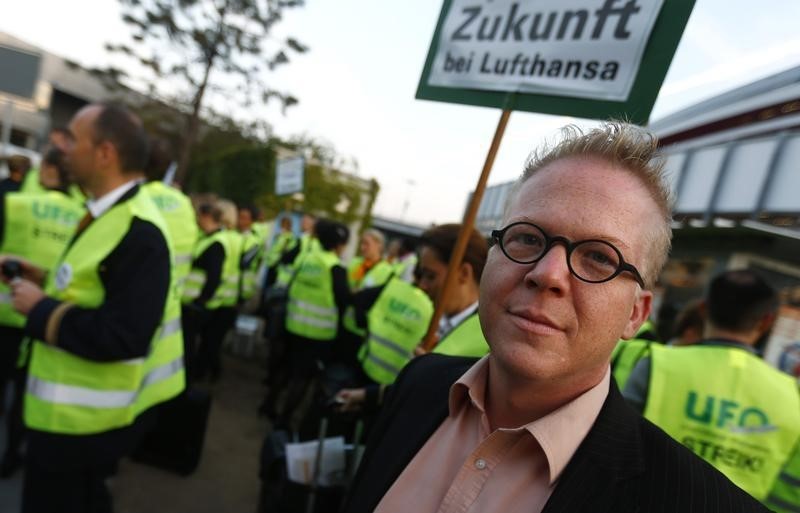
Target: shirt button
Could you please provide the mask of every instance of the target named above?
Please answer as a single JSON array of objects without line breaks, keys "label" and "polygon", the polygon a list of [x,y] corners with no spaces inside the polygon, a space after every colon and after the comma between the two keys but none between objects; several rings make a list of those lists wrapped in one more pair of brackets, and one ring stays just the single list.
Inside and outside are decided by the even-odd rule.
[{"label": "shirt button", "polygon": [[487,464],[485,460],[483,459],[478,459],[474,461],[475,467],[475,468],[479,470],[483,470],[486,468]]}]

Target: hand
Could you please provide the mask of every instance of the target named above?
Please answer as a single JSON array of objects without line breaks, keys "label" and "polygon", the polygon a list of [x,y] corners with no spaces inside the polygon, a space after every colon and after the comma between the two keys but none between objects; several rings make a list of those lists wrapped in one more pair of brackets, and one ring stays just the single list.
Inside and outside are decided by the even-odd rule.
[{"label": "hand", "polygon": [[10,284],[12,292],[13,306],[19,313],[27,316],[34,306],[46,296],[40,287],[27,279],[15,278]]},{"label": "hand", "polygon": [[426,354],[429,352],[421,345],[420,345],[415,348],[413,352],[414,356],[421,356]]},{"label": "hand", "polygon": [[363,387],[358,389],[343,389],[338,392],[335,397],[335,401],[340,404],[337,411],[344,412],[352,412],[361,410],[366,397],[366,391]]},{"label": "hand", "polygon": [[[10,260],[15,260],[20,264],[22,273],[21,277],[40,286],[44,284],[45,271],[23,258],[16,255],[4,254],[0,256],[0,267],[1,269],[4,263]],[[11,280],[2,273],[0,271],[0,278],[4,283],[9,284]]]}]

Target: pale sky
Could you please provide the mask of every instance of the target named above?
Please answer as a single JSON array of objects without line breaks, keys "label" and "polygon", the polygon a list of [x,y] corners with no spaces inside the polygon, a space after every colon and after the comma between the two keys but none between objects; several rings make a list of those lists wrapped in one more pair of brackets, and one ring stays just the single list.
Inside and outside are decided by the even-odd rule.
[{"label": "pale sky", "polygon": [[[264,115],[281,137],[304,133],[330,142],[340,154],[358,159],[361,177],[376,178],[382,187],[374,212],[379,215],[421,224],[461,221],[469,192],[474,188],[501,112],[495,109],[415,100],[414,95],[442,3],[434,0],[406,0],[399,2],[368,0],[306,0],[306,7],[289,11],[273,36],[292,35],[309,46],[311,50],[269,76],[275,88],[292,92],[301,102],[283,117],[277,109],[266,109]],[[793,0],[698,0],[650,119],[654,120],[690,104],[751,81],[800,64],[800,34],[797,30],[800,2]],[[78,3],[53,0],[5,1],[0,18],[0,29],[88,67],[110,62],[102,47],[106,41],[120,42],[127,29],[120,20],[115,0],[82,0]],[[492,185],[516,178],[528,154],[545,139],[552,141],[559,127],[570,122],[590,123],[570,118],[513,112],[488,184]]]}]

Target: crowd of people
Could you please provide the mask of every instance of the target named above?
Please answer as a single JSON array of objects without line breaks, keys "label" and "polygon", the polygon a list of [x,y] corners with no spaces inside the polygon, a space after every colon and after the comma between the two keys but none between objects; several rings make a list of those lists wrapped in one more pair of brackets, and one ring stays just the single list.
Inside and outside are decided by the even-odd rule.
[{"label": "crowd of people", "polygon": [[[1,385],[14,389],[6,411],[8,437],[0,473],[8,478],[24,463],[23,512],[111,512],[112,500],[104,481],[158,422],[159,410],[196,384],[216,382],[222,374],[221,346],[242,310],[263,316],[268,350],[265,397],[260,408],[276,430],[298,431],[328,402],[341,411],[357,411],[370,420],[367,448],[342,508],[346,512],[407,511],[412,496],[415,511],[652,511],[797,511],[800,506],[800,397],[795,379],[764,363],[759,354],[777,315],[778,295],[758,274],[749,270],[726,271],[710,281],[706,295],[686,306],[665,345],[652,322],[653,289],[670,249],[670,198],[653,136],[638,127],[612,121],[588,132],[567,128],[559,144],[535,153],[509,198],[502,225],[487,239],[472,228],[450,294],[441,294],[461,224],[434,225],[418,238],[387,241],[383,233],[370,227],[359,234],[358,255],[345,263],[342,254],[353,234],[339,221],[303,214],[298,235],[289,216],[279,217],[271,235],[257,208],[213,197],[190,197],[163,182],[170,160],[165,143],[147,135],[138,117],[123,108],[104,104],[81,108],[65,130],[53,130],[38,171],[18,158],[0,196],[0,327]],[[443,311],[432,348],[421,345],[437,306]]]}]

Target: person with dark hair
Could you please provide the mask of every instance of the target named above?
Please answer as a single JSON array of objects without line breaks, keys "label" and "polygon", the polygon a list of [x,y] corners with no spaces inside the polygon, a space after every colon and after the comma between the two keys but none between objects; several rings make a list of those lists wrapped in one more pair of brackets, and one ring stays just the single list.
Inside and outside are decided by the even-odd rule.
[{"label": "person with dark hair", "polygon": [[[480,326],[478,311],[479,283],[487,258],[488,246],[486,241],[474,228],[468,241],[462,263],[458,269],[458,277],[455,288],[445,302],[444,311],[437,332],[438,341],[432,353],[454,356],[479,357],[486,355],[489,348]],[[450,257],[461,229],[461,224],[445,224],[430,229],[421,236],[421,250],[415,285],[425,293],[433,304],[442,299],[438,296],[443,288]],[[342,389],[337,395],[344,411],[359,409],[363,404],[364,410],[373,411],[381,403],[385,388],[412,358],[395,358],[394,365],[384,367],[383,372],[377,369],[382,363],[369,360],[371,346],[368,339],[367,345],[359,355],[363,373],[369,377],[365,387]],[[374,305],[383,293],[383,288],[374,288],[355,294],[353,300],[357,321],[369,331],[369,317]],[[423,336],[433,312],[426,315],[420,315],[419,323],[424,324]],[[418,356],[426,353],[420,346],[413,353]],[[410,326],[407,330],[418,333],[418,326]],[[419,302],[417,309],[422,312],[428,310]]]},{"label": "person with dark hair", "polygon": [[24,180],[31,168],[32,164],[30,158],[22,155],[12,155],[6,159],[9,175],[8,177],[0,181],[0,196],[10,192],[16,192],[20,191]]},{"label": "person with dark hair", "polygon": [[314,234],[320,245],[319,249],[306,252],[302,255],[288,290],[288,300],[285,324],[291,361],[292,376],[286,395],[284,411],[279,414],[277,425],[287,425],[301,399],[316,378],[320,363],[324,365],[332,360],[335,342],[342,328],[342,313],[351,300],[346,269],[341,265],[340,256],[349,239],[349,230],[343,223],[322,219],[315,223]]},{"label": "person with dark hair", "polygon": [[232,249],[222,223],[223,212],[216,203],[201,203],[197,210],[197,223],[202,234],[194,247],[191,268],[184,285],[182,300],[183,305],[182,312],[185,340],[185,358],[188,377],[192,379],[205,376],[211,369],[212,338],[216,338],[212,324],[216,312],[223,307],[228,296],[236,291],[225,283],[224,272],[228,254]]},{"label": "person with dark hair", "polygon": [[[26,174],[19,192],[32,193],[42,193],[53,188],[45,183],[46,178],[40,176],[43,170],[40,168],[45,165],[44,161],[49,153],[55,150],[57,152],[66,147],[69,136],[69,132],[67,128],[63,127],[54,127],[48,134],[48,138],[41,152],[45,157],[39,169],[33,168]],[[59,177],[62,184],[69,188],[69,195],[73,197],[78,203],[83,203],[86,199],[84,195],[68,175],[67,167],[62,163],[56,167],[62,175]],[[63,153],[53,153],[52,156],[62,155]],[[54,165],[51,164],[50,170],[54,171]],[[49,179],[51,184],[56,178]],[[64,160],[63,156],[58,159]]]},{"label": "person with dark hair", "polygon": [[687,303],[678,313],[673,324],[672,337],[669,342],[669,346],[687,346],[696,344],[702,340],[706,321],[706,310],[704,301],[700,298]]},{"label": "person with dark hair", "polygon": [[[26,316],[25,333],[32,339],[23,417],[28,430],[22,512],[111,512],[113,503],[104,482],[122,456],[129,452],[152,421],[152,407],[179,394],[184,389],[184,378],[181,330],[164,324],[179,307],[171,272],[172,256],[165,223],[150,197],[139,186],[147,159],[147,138],[140,120],[128,111],[116,106],[93,104],[82,108],[69,122],[70,139],[65,143],[66,163],[74,180],[88,193],[87,215],[82,218],[54,269],[50,272],[19,258],[22,277],[11,280],[14,309]],[[0,264],[10,262],[7,255]]]},{"label": "person with dark hair", "polygon": [[610,355],[619,338],[632,338],[652,310],[653,287],[669,252],[671,229],[669,189],[660,170],[657,139],[642,128],[619,122],[607,122],[585,133],[579,127],[565,127],[559,144],[533,155],[507,201],[501,226],[491,232],[493,242],[480,278],[479,323],[491,350],[481,360],[432,354],[415,358],[406,366],[388,392],[342,510],[346,513],[425,511],[619,513],[667,513],[697,511],[712,513],[760,512],[767,510],[719,472],[628,407],[611,378]]},{"label": "person with dark hair", "polygon": [[681,347],[652,346],[650,355],[637,364],[623,393],[628,402],[674,438],[716,467],[740,487],[769,506],[773,506],[770,493],[800,438],[800,398],[795,381],[763,361],[753,347],[772,327],[779,304],[777,292],[752,270],[726,271],[711,280],[703,304],[707,315],[702,340],[691,346]]},{"label": "person with dark hair", "polygon": [[400,278],[411,284],[414,280],[414,271],[418,263],[418,257],[416,251],[416,245],[412,239],[408,237],[401,237],[399,240],[399,249],[397,259],[395,263],[395,272]]},{"label": "person with dark hair", "polygon": [[57,191],[67,196],[71,181],[68,171],[64,163],[65,155],[63,151],[56,147],[51,147],[45,154],[42,160],[39,171],[39,183],[44,190],[53,191]]},{"label": "person with dark hair", "polygon": [[[70,183],[69,177],[64,165],[64,153],[54,146],[47,151],[41,163],[39,176],[44,190],[30,193],[20,192],[0,196],[0,254],[9,253],[20,255],[41,268],[50,269],[57,263],[59,257],[66,247],[79,220],[85,213],[84,206],[66,193]],[[10,477],[23,462],[20,451],[24,436],[24,424],[22,418],[22,406],[27,366],[18,366],[18,357],[24,334],[25,317],[14,310],[9,288],[0,282],[0,379],[0,406],[5,398],[6,384],[10,378],[13,383],[13,393],[9,411],[6,417],[7,443],[0,468],[0,478]]]},{"label": "person with dark hair", "polygon": [[[487,258],[488,246],[485,239],[474,228],[468,241],[462,262],[458,268],[456,286],[446,301],[437,332],[438,340],[433,353],[455,356],[482,357],[489,351],[489,347],[481,330],[478,315],[479,284]],[[443,287],[449,262],[461,228],[459,224],[445,224],[433,228],[422,234],[417,285],[436,303]]]}]

